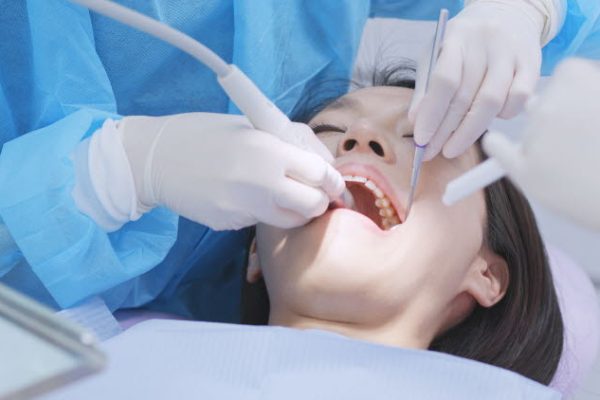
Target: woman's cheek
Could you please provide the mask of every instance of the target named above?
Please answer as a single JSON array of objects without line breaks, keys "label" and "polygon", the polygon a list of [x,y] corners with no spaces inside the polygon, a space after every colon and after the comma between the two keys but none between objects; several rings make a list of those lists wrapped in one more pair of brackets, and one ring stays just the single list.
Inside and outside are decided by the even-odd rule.
[{"label": "woman's cheek", "polygon": [[337,148],[339,141],[342,136],[342,134],[331,134],[323,133],[318,136],[319,140],[326,146],[333,156],[337,156]]},{"label": "woman's cheek", "polygon": [[425,246],[429,247],[431,253],[435,253],[436,260],[429,260],[441,262],[445,259],[455,259],[470,258],[481,246],[483,223],[479,217],[479,208],[483,206],[478,198],[470,199],[451,207],[444,206],[439,199],[439,195],[434,189],[422,196],[420,201],[415,201],[412,217],[405,223],[422,242],[417,246],[421,247]]}]

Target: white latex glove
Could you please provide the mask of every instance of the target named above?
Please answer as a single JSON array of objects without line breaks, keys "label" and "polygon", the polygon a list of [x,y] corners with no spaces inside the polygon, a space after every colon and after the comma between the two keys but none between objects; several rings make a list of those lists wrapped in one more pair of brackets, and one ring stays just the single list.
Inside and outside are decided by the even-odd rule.
[{"label": "white latex glove", "polygon": [[483,145],[486,152],[497,160],[507,172],[509,177],[527,193],[547,206],[568,216],[585,226],[600,229],[600,108],[598,101],[600,97],[600,66],[581,60],[569,60],[560,65],[545,92],[528,109],[529,118],[521,145],[514,144],[501,134],[491,133],[484,136]]},{"label": "white latex glove", "polygon": [[533,91],[540,74],[542,33],[545,27],[545,15],[526,0],[479,0],[472,3],[448,22],[444,42],[436,65],[432,73],[428,91],[424,93],[431,49],[419,64],[415,94],[408,116],[415,125],[414,134],[415,142],[421,145],[428,144],[424,160],[430,160],[443,150],[443,156],[453,158],[461,154],[481,136],[495,117],[510,118],[518,114]]},{"label": "white latex glove", "polygon": [[[243,228],[260,222],[285,228],[298,226],[325,212],[331,199],[339,196],[345,187],[342,177],[329,163],[317,154],[299,149],[267,133],[255,130],[245,117],[222,114],[192,113],[163,117],[126,117],[119,124],[125,150],[131,166],[140,208],[149,208],[162,204],[180,215],[218,230]],[[330,160],[331,155],[317,139],[309,126],[294,123],[290,128],[295,129],[316,147],[324,150]]]}]

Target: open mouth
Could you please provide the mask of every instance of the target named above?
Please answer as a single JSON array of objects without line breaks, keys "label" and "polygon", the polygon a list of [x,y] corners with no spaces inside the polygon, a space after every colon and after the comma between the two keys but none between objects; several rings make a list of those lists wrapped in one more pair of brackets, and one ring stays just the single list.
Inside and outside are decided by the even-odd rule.
[{"label": "open mouth", "polygon": [[397,208],[393,199],[393,193],[389,193],[384,189],[389,189],[383,182],[379,182],[371,173],[368,178],[356,172],[345,172],[343,177],[346,182],[346,187],[353,197],[354,203],[353,205],[339,203],[335,204],[334,208],[342,207],[351,209],[364,215],[373,221],[381,230],[389,230],[403,222],[402,213]]}]

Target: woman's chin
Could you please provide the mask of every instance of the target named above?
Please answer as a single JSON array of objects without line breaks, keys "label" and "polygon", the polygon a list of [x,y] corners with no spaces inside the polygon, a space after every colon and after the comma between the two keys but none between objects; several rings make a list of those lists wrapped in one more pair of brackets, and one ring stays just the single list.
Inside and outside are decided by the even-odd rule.
[{"label": "woman's chin", "polygon": [[277,265],[285,265],[296,274],[330,274],[335,271],[339,273],[347,273],[361,269],[368,265],[372,266],[368,270],[377,270],[373,265],[384,265],[386,260],[378,260],[383,255],[391,255],[397,251],[402,229],[391,231],[385,231],[379,228],[376,223],[367,217],[352,210],[339,208],[331,210],[301,227],[286,230],[262,225],[258,227],[257,233],[259,248],[265,257],[272,258]]},{"label": "woman's chin", "polygon": [[299,235],[294,238],[300,242],[305,249],[314,248],[315,260],[326,265],[336,264],[340,262],[352,264],[359,258],[363,256],[370,260],[377,256],[372,251],[385,245],[387,241],[391,242],[394,231],[383,231],[369,218],[352,210],[344,209],[336,209],[328,211],[305,226],[299,229]]},{"label": "woman's chin", "polygon": [[325,227],[327,231],[331,231],[336,234],[343,234],[355,232],[367,233],[373,235],[386,235],[390,233],[379,228],[376,223],[369,218],[362,214],[352,210],[344,208],[338,208],[336,209],[328,210],[325,214],[313,220],[309,225],[315,224],[322,228]]}]

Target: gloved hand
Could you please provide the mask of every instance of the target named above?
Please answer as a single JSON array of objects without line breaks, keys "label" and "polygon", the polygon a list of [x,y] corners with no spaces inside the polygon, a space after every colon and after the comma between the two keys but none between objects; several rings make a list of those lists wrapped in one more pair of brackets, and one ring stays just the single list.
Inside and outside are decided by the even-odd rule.
[{"label": "gloved hand", "polygon": [[483,140],[484,150],[498,161],[507,172],[509,177],[527,193],[547,206],[568,216],[585,226],[600,229],[600,174],[600,114],[598,106],[600,95],[600,66],[581,60],[570,60],[560,65],[545,92],[535,100],[528,110],[529,119],[525,129],[522,144],[518,145],[513,143],[500,134],[494,133],[487,134]]},{"label": "gloved hand", "polygon": [[430,160],[443,149],[443,156],[453,158],[461,154],[481,136],[495,117],[511,118],[520,112],[535,86],[540,74],[542,33],[544,29],[544,15],[525,0],[479,0],[472,3],[448,22],[445,37],[439,57],[432,74],[427,94],[424,87],[430,59],[430,50],[419,64],[414,98],[408,116],[415,125],[414,132],[415,142],[421,145],[428,144],[424,160]]},{"label": "gloved hand", "polygon": [[[218,230],[243,228],[260,222],[286,228],[302,225],[325,211],[331,199],[340,195],[345,186],[342,177],[326,160],[314,153],[299,149],[267,133],[255,130],[245,117],[221,114],[191,113],[164,117],[126,117],[119,124],[125,150],[131,166],[140,208],[148,208],[163,204],[180,215]],[[308,139],[331,156],[306,125],[293,123],[290,127],[302,135],[311,135]]]}]

